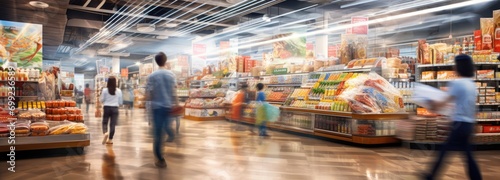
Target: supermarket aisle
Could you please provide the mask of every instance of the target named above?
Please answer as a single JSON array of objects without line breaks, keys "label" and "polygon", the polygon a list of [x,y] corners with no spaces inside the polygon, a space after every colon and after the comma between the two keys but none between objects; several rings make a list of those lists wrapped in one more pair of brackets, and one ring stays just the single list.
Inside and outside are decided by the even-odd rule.
[{"label": "supermarket aisle", "polygon": [[[99,118],[90,118],[87,123],[92,134],[91,146],[86,148],[84,155],[78,156],[72,150],[52,151],[35,151],[38,155],[16,160],[16,173],[8,173],[6,163],[1,163],[0,179],[61,179],[65,180],[94,179],[211,179],[288,179],[306,180],[311,179],[347,179],[351,180],[360,179],[402,179],[406,180],[417,179],[417,172],[423,171],[430,159],[434,156],[433,152],[410,150],[402,148],[375,148],[371,149],[361,148],[271,131],[271,139],[262,139],[257,136],[249,135],[246,127],[224,121],[206,122],[182,121],[181,134],[175,142],[166,145],[168,168],[163,170],[157,169],[153,164],[152,141],[148,124],[144,117],[142,110],[135,110],[133,117],[127,117],[122,113],[113,146],[105,146],[100,144],[102,138]],[[496,179],[500,174],[499,166],[500,158],[499,151],[483,151],[478,154],[478,160],[485,179]],[[452,164],[444,179],[466,179],[461,158],[456,157],[448,164]]]}]

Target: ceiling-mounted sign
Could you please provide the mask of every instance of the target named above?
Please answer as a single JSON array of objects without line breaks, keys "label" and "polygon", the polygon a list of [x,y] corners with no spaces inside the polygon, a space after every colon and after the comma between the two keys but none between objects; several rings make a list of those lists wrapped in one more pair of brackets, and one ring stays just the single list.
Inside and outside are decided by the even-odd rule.
[{"label": "ceiling-mounted sign", "polygon": [[[350,28],[352,32],[347,34],[361,34],[365,35],[368,34],[368,26],[367,24],[365,25],[361,25]],[[368,17],[352,17],[351,20],[351,24],[354,24],[366,22],[368,21]]]},{"label": "ceiling-mounted sign", "polygon": [[121,71],[121,77],[128,77],[128,68],[122,68]]},{"label": "ceiling-mounted sign", "polygon": [[206,48],[207,48],[205,44],[193,44],[193,55],[198,58],[204,60],[206,60]]},{"label": "ceiling-mounted sign", "polygon": [[328,46],[328,56],[329,58],[334,57],[338,57],[338,53],[339,45],[332,45]]},{"label": "ceiling-mounted sign", "polygon": [[105,73],[109,72],[110,68],[109,70],[109,67],[105,66],[101,66],[99,69],[100,74],[101,73]]},{"label": "ceiling-mounted sign", "polygon": [[178,62],[177,60],[177,65],[179,66],[183,66],[188,67],[189,65],[188,56],[184,55],[179,55],[177,58]]}]

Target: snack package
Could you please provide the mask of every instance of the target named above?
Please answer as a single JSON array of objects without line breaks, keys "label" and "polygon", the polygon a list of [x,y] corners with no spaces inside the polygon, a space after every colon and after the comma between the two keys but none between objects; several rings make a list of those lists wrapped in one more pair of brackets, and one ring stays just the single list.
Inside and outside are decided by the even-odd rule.
[{"label": "snack package", "polygon": [[436,79],[436,72],[434,71],[424,71],[423,73],[422,71],[421,79],[424,80],[432,80]]},{"label": "snack package", "polygon": [[476,76],[477,74],[477,79],[493,79],[495,78],[495,74],[494,70],[477,70]]},{"label": "snack package", "polygon": [[493,18],[480,18],[480,23],[482,34],[482,50],[492,50],[493,48],[493,41],[494,25]]},{"label": "snack package", "polygon": [[494,33],[493,38],[494,36],[494,40],[493,44],[494,48],[493,47],[494,52],[500,52],[500,10],[497,10],[493,11],[493,13],[494,32],[492,33]]},{"label": "snack package", "polygon": [[418,40],[418,44],[417,53],[418,60],[420,64],[431,64],[430,55],[430,51],[428,46],[429,46],[426,41],[427,40]]},{"label": "snack package", "polygon": [[399,91],[383,78],[377,74],[373,72],[363,78],[355,78],[348,81],[347,80],[348,88],[339,95],[339,98],[343,99],[349,103],[349,105],[353,112],[358,113],[385,113],[404,112],[404,105]]}]

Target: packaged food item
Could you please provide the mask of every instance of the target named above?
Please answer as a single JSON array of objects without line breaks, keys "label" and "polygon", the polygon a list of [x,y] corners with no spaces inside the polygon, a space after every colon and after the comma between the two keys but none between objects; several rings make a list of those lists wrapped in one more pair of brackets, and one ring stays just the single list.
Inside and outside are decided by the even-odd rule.
[{"label": "packaged food item", "polygon": [[456,75],[454,71],[438,71],[437,74],[437,79],[441,80],[454,79],[456,78]]},{"label": "packaged food item", "polygon": [[46,131],[44,132],[42,131],[38,132],[31,132],[31,136],[45,136],[49,133]]},{"label": "packaged food item", "polygon": [[482,34],[481,30],[475,30],[474,33],[474,37],[475,49],[476,51],[481,50],[482,50]]},{"label": "packaged food item", "polygon": [[493,34],[494,33],[493,37],[494,41],[493,43],[494,49],[493,47],[494,52],[500,52],[500,10],[495,10],[494,12],[493,10],[493,14],[494,30]]},{"label": "packaged food item", "polygon": [[425,80],[432,80],[436,79],[436,72],[434,71],[425,71],[423,72],[422,73],[422,78],[420,79]]},{"label": "packaged food item", "polygon": [[476,75],[478,80],[479,79],[493,79],[495,78],[495,74],[494,70],[477,70]]},{"label": "packaged food item", "polygon": [[21,134],[26,134],[30,132],[30,130],[28,129],[16,129],[15,131],[16,135]]},{"label": "packaged food item", "polygon": [[420,64],[431,64],[429,46],[426,41],[427,40],[418,40],[418,46],[417,51],[418,59]]},{"label": "packaged food item", "polygon": [[23,120],[32,120],[33,117],[31,113],[26,111],[27,112],[23,112],[18,115],[18,119]]},{"label": "packaged food item", "polygon": [[492,50],[493,46],[493,37],[494,25],[493,18],[480,18],[480,23],[482,34],[482,50]]}]

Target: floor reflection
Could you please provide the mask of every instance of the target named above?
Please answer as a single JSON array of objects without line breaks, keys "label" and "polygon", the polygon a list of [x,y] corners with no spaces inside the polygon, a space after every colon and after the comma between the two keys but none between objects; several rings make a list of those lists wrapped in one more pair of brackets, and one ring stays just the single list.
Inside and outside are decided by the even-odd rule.
[{"label": "floor reflection", "polygon": [[121,173],[119,166],[116,162],[115,159],[116,157],[112,145],[106,145],[106,149],[107,151],[102,157],[103,162],[102,163],[102,177],[107,180],[119,180],[124,179]]}]

